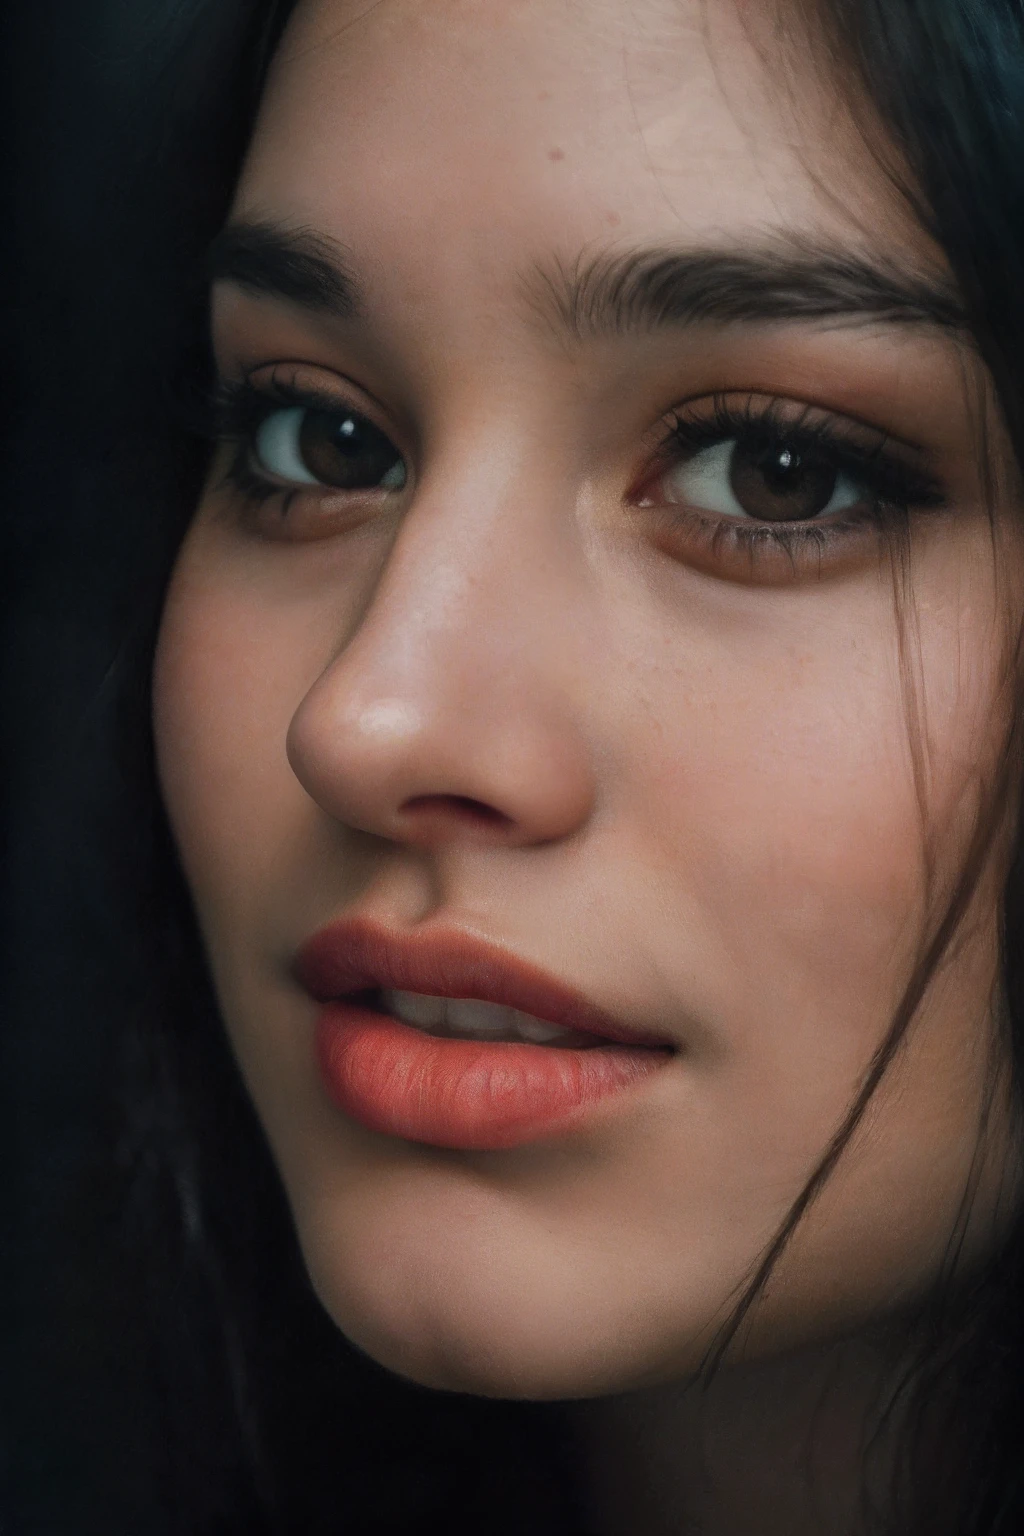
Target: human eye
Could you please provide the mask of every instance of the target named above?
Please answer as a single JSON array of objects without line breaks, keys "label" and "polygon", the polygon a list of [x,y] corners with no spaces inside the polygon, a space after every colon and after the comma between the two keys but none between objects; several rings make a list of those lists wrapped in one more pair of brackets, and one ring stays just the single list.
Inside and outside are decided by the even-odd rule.
[{"label": "human eye", "polygon": [[246,516],[260,534],[298,540],[326,537],[361,520],[406,486],[408,468],[401,452],[365,409],[359,409],[337,388],[308,376],[301,369],[283,370],[280,366],[220,385],[214,404],[213,435],[230,451],[221,483],[239,495]]},{"label": "human eye", "polygon": [[946,498],[940,483],[923,468],[915,450],[877,429],[805,404],[771,397],[718,395],[686,404],[674,414],[635,504],[660,513],[660,542],[677,552],[734,579],[797,577],[809,560],[819,575],[874,538],[907,519],[912,510],[945,506]]}]

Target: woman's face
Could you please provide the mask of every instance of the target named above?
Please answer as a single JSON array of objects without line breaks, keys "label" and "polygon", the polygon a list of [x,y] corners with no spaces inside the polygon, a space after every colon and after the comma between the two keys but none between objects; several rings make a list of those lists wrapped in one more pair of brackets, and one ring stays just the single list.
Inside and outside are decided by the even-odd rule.
[{"label": "woman's face", "polygon": [[[1004,621],[1019,588],[1016,541],[986,510],[976,452],[984,392],[955,322],[940,257],[910,222],[798,33],[733,0],[590,0],[583,4],[314,0],[300,8],[277,58],[224,239],[212,311],[227,434],[175,571],[158,648],[154,703],[161,779],[232,1043],[281,1172],[314,1286],[340,1328],[385,1365],[431,1385],[528,1398],[610,1392],[691,1371],[847,1112],[960,870],[1001,740]],[[762,1354],[833,1335],[913,1299],[936,1273],[967,1181],[991,1066],[1001,836],[989,848],[964,923],[860,1129],[782,1260],[743,1346]],[[975,1199],[974,1248],[990,1240],[999,1155]]]}]

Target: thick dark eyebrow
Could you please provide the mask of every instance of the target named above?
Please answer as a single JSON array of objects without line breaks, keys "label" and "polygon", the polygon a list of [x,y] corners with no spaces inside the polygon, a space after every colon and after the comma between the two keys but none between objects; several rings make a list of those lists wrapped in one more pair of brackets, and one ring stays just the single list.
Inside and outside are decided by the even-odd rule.
[{"label": "thick dark eyebrow", "polygon": [[291,228],[269,221],[240,221],[227,225],[211,243],[204,266],[209,282],[229,281],[255,293],[293,302],[307,309],[352,319],[360,309],[360,290],[348,266],[343,246],[326,235],[306,228]]},{"label": "thick dark eyebrow", "polygon": [[795,236],[780,235],[759,245],[644,250],[622,254],[603,253],[568,266],[558,262],[538,266],[524,279],[527,295],[542,315],[574,339],[659,330],[704,322],[723,324],[822,320],[846,323],[917,324],[958,332],[967,330],[967,318],[951,283],[938,276],[907,270],[890,261],[809,243]]},{"label": "thick dark eyebrow", "polygon": [[[546,321],[576,340],[681,327],[701,322],[724,324],[781,321],[823,321],[922,325],[962,334],[968,330],[967,317],[952,285],[943,277],[909,269],[882,257],[870,258],[781,232],[759,244],[601,253],[568,265],[559,261],[536,265],[525,280],[526,296]],[[209,281],[230,281],[256,293],[293,302],[312,311],[350,319],[361,311],[361,294],[341,244],[316,230],[288,227],[268,220],[232,222],[213,240],[205,268]]]}]

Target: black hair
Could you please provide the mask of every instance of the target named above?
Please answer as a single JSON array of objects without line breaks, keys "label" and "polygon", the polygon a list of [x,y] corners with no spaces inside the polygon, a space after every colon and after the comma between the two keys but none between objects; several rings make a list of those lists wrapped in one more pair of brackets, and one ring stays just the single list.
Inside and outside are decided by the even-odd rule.
[{"label": "black hair", "polygon": [[[180,424],[204,374],[202,255],[225,215],[269,58],[292,5],[266,0],[21,0],[0,17],[10,120],[20,131],[8,202],[16,307],[5,309],[10,446],[3,515],[5,792],[3,887],[4,1081],[10,1085],[12,1280],[9,1380],[21,1383],[10,1435],[5,1506],[11,1529],[82,1533],[376,1532],[568,1532],[583,1529],[571,1478],[572,1450],[555,1409],[429,1393],[396,1380],[347,1345],[311,1295],[275,1170],[222,1034],[191,908],[157,795],[148,720],[148,677],[162,593],[205,468],[205,447]],[[839,70],[864,91],[907,169],[907,195],[947,256],[1024,465],[1024,9],[1019,0],[830,0],[819,7]],[[906,1415],[905,1478],[895,1489],[894,1531],[999,1536],[1024,1529],[1024,1217],[983,1276],[935,1299],[905,1393],[919,1404],[942,1401],[951,1454],[935,1463],[933,1421],[922,1410]],[[1016,861],[1005,899],[1005,1013],[1020,1084],[1024,1057],[1024,862]]]}]

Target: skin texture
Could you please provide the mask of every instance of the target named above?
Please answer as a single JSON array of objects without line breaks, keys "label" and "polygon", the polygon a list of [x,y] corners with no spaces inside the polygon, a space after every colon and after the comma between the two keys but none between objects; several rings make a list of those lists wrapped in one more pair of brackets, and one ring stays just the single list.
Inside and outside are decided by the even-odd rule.
[{"label": "skin texture", "polygon": [[[327,1310],[357,1344],[391,1368],[429,1385],[511,1397],[598,1397],[685,1379],[702,1355],[849,1107],[960,871],[1005,738],[1007,622],[1019,592],[1019,551],[999,473],[994,520],[983,503],[976,430],[986,386],[964,343],[932,326],[889,323],[698,323],[597,338],[558,330],[537,271],[645,247],[756,246],[777,230],[934,274],[942,259],[908,219],[812,60],[725,0],[378,4],[302,5],[274,66],[232,217],[273,220],[336,240],[366,293],[359,314],[341,319],[223,283],[214,294],[214,339],[223,376],[265,378],[271,363],[370,414],[407,460],[406,488],[340,503],[313,490],[255,507],[223,480],[231,450],[222,450],[173,575],[155,665],[155,723],[161,779],[231,1040],[282,1174],[312,1279]],[[316,1008],[289,973],[297,946],[328,920],[356,913],[401,933],[423,924],[480,936],[556,976],[632,1027],[667,1035],[680,1049],[668,1067],[560,1136],[505,1152],[444,1152],[366,1131],[331,1105],[311,1048]],[[983,1101],[1001,1059],[992,1013],[1006,827],[997,826],[957,938],[862,1126],[783,1257],[737,1348],[750,1362],[818,1348],[910,1306],[936,1276],[971,1171]],[[719,391],[805,403],[904,439],[944,488],[946,506],[911,516],[901,564],[877,530],[858,528],[816,557],[737,555],[682,518],[657,453],[673,408]],[[998,1086],[967,1246],[969,1259],[991,1245],[1006,1168],[1006,1109]],[[456,796],[501,814],[474,816]]]}]

